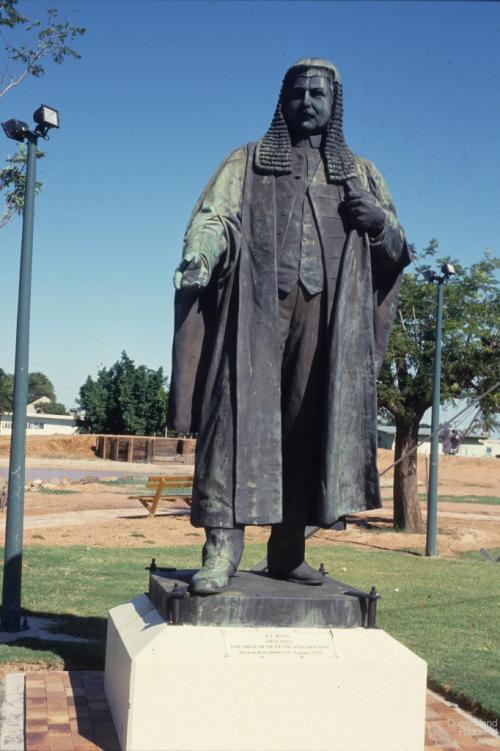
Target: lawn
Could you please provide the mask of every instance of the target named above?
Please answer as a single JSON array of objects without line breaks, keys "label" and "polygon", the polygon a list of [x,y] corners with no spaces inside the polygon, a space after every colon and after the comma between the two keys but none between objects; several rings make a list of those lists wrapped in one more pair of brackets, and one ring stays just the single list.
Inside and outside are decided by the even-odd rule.
[{"label": "lawn", "polygon": [[[496,496],[466,495],[448,495],[440,494],[438,498],[438,502],[458,503],[496,505],[500,505],[500,497]],[[427,494],[419,494],[419,499],[424,502],[427,498]]]},{"label": "lawn", "polygon": [[[478,554],[468,554],[456,559],[429,559],[406,553],[336,547],[310,547],[308,559],[318,567],[322,561],[332,577],[364,589],[375,584],[382,597],[379,603],[378,625],[428,661],[431,684],[481,707],[485,713],[500,717],[500,695],[498,691],[498,676],[500,672],[500,645],[498,623],[500,565],[486,561]],[[41,642],[27,637],[12,645],[0,645],[0,662],[42,662],[73,667],[103,668],[107,610],[146,590],[148,573],[145,569],[153,555],[160,566],[197,567],[200,552],[198,547],[133,549],[67,548],[32,546],[24,550],[23,603],[27,614],[57,618],[60,632],[92,639],[89,643]],[[264,546],[248,545],[242,567],[249,567],[263,557]]]}]

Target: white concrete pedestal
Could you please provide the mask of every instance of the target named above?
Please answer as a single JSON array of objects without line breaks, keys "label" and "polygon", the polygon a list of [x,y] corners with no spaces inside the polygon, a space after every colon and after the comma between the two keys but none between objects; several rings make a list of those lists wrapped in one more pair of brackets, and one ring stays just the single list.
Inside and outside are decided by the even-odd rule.
[{"label": "white concrete pedestal", "polygon": [[277,628],[252,628],[167,625],[145,594],[110,611],[106,657],[105,688],[122,751],[422,751],[424,744],[426,663],[383,631],[377,629]]}]

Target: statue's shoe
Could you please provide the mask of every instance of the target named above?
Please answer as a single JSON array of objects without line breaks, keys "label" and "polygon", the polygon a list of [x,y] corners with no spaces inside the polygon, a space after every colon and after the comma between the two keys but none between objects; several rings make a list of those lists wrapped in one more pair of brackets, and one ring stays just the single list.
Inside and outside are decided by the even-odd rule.
[{"label": "statue's shoe", "polygon": [[269,574],[274,577],[297,583],[308,585],[319,585],[323,584],[325,576],[319,571],[314,569],[304,561],[297,567],[288,571],[283,571],[268,569]]},{"label": "statue's shoe", "polygon": [[202,595],[216,594],[221,592],[228,586],[230,578],[235,572],[235,566],[227,559],[220,557],[214,557],[206,560],[201,569],[193,576],[189,585],[189,590],[191,594]]}]

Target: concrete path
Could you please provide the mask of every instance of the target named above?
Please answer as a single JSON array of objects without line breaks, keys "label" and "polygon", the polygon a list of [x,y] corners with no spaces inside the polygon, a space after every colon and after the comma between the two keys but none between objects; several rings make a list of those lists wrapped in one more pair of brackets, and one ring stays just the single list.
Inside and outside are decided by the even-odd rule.
[{"label": "concrete path", "polygon": [[4,677],[0,682],[0,747],[1,751],[24,751],[24,704],[25,678],[23,673],[11,673]]}]

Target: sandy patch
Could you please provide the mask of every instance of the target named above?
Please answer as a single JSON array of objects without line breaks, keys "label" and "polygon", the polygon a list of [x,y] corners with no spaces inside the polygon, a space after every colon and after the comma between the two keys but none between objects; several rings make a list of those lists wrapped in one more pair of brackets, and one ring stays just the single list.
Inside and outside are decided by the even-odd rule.
[{"label": "sandy patch", "polygon": [[[26,511],[24,536],[25,544],[38,544],[55,546],[80,545],[91,547],[125,547],[144,548],[146,557],[148,547],[175,547],[202,543],[204,538],[203,530],[191,527],[187,505],[181,501],[174,504],[163,504],[161,512],[152,518],[138,502],[127,497],[127,490],[96,485],[70,495],[45,495],[37,493],[26,493]],[[440,509],[438,543],[440,556],[454,556],[464,551],[500,547],[500,506],[468,504],[464,509],[461,504],[445,503]],[[320,530],[308,541],[308,545],[349,545],[377,549],[425,552],[425,535],[397,533],[392,528],[392,507],[387,504],[384,508],[350,517],[346,531]],[[268,527],[246,527],[246,542],[266,543],[269,533]],[[0,521],[2,538],[5,514],[1,514]]]}]

